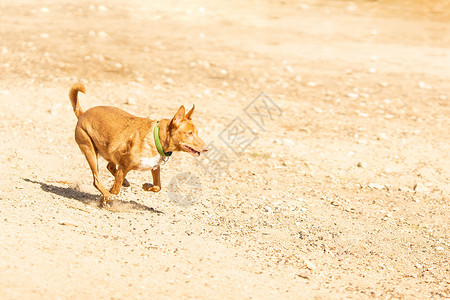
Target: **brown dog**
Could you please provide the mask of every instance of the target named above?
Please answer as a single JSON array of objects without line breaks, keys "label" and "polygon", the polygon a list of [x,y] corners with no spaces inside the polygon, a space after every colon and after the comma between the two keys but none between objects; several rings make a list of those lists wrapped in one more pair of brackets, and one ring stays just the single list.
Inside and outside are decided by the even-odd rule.
[{"label": "brown dog", "polygon": [[[81,151],[85,156],[93,173],[94,185],[102,194],[100,201],[100,205],[106,205],[113,200],[112,195],[118,194],[122,185],[130,186],[125,177],[130,170],[152,171],[153,184],[145,183],[142,188],[146,191],[159,192],[161,188],[160,173],[160,163],[174,151],[184,151],[196,156],[206,151],[205,144],[198,136],[198,132],[192,121],[192,116],[195,106],[186,114],[184,106],[180,107],[172,119],[163,119],[158,122],[147,118],[137,117],[117,108],[108,106],[97,106],[83,112],[78,101],[78,91],[85,93],[85,87],[81,84],[75,84],[70,88],[69,97],[78,120],[75,130],[75,139]],[[108,161],[107,168],[116,178],[112,187],[108,192],[100,181],[98,170],[98,154]]]}]

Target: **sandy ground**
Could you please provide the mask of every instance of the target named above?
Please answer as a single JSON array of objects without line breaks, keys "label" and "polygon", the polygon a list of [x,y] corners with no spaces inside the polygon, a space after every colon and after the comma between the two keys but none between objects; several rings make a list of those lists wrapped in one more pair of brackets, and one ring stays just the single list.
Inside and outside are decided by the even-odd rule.
[{"label": "sandy ground", "polygon": [[[449,238],[450,150],[450,5],[448,1],[164,1],[26,1],[1,1],[0,6],[0,179],[0,294],[2,299],[114,299],[185,298],[235,299],[450,298]],[[143,192],[141,185],[151,179],[151,173],[130,172],[131,187],[122,189],[111,209],[98,208],[99,192],[93,187],[91,173],[73,138],[76,120],[67,96],[71,84],[80,81],[86,85],[87,93],[79,97],[83,108],[109,104],[152,119],[170,118],[181,104],[198,107],[193,118],[202,136],[216,151],[199,161],[184,153],[175,153],[162,169],[163,190],[157,194]],[[113,180],[101,160],[101,178],[109,187]],[[185,182],[180,174],[187,174],[192,180]],[[256,98],[263,91],[267,97]]]}]

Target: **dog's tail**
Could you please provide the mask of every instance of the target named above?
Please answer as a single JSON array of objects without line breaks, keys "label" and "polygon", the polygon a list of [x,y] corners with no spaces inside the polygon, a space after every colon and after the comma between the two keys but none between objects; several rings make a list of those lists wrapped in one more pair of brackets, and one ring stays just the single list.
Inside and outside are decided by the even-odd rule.
[{"label": "dog's tail", "polygon": [[78,97],[78,92],[80,92],[85,93],[85,89],[84,85],[80,83],[75,83],[77,84],[73,84],[70,90],[69,95],[70,100],[75,114],[78,119],[83,113],[83,111],[81,108],[79,104]]}]

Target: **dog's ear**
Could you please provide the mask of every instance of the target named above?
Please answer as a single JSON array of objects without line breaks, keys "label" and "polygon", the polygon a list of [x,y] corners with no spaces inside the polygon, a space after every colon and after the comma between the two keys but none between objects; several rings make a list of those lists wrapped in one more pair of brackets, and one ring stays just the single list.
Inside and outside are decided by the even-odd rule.
[{"label": "dog's ear", "polygon": [[182,126],[181,125],[181,124],[184,118],[185,113],[185,109],[183,105],[181,105],[177,112],[171,121],[172,124],[176,127]]},{"label": "dog's ear", "polygon": [[192,108],[185,116],[186,119],[191,120],[193,112],[194,112],[195,108],[195,103]]}]

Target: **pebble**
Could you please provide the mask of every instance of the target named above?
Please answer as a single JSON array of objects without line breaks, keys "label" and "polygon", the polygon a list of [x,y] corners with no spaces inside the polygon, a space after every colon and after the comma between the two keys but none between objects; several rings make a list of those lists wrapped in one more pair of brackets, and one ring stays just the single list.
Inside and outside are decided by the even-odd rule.
[{"label": "pebble", "polygon": [[439,246],[437,248],[436,246],[436,251],[444,251],[445,249],[443,247]]},{"label": "pebble", "polygon": [[317,83],[315,82],[311,81],[306,84],[310,87],[316,87],[317,85]]},{"label": "pebble", "polygon": [[136,105],[137,103],[136,99],[132,97],[128,97],[126,101],[126,104],[129,105]]},{"label": "pebble", "polygon": [[70,226],[78,227],[79,226],[73,223],[74,222],[66,221],[62,221],[58,223],[61,225]]},{"label": "pebble", "polygon": [[104,38],[109,36],[106,32],[102,31],[99,31],[98,34],[98,36]]},{"label": "pebble", "polygon": [[98,8],[99,11],[104,11],[102,12],[107,11],[109,10],[106,6],[102,5],[101,4]]},{"label": "pebble", "polygon": [[359,94],[353,93],[348,93],[346,96],[350,98],[355,99],[359,98]]},{"label": "pebble", "polygon": [[364,162],[358,162],[357,166],[361,168],[366,168],[367,166],[368,165]]},{"label": "pebble", "polygon": [[51,36],[47,33],[44,33],[40,34],[40,37],[44,39],[46,39],[50,37]]},{"label": "pebble", "polygon": [[428,192],[428,188],[423,184],[419,182],[414,185],[414,191],[417,193],[424,193]]},{"label": "pebble", "polygon": [[370,68],[369,70],[370,74],[371,72],[372,74],[377,72],[377,69],[375,68]]},{"label": "pebble", "polygon": [[389,85],[389,83],[384,81],[380,81],[382,82],[379,82],[379,85],[383,87],[388,87]]},{"label": "pebble", "polygon": [[380,140],[384,140],[388,139],[388,136],[384,133],[380,133],[377,135],[377,139]]},{"label": "pebble", "polygon": [[169,77],[165,79],[164,82],[166,84],[174,84],[175,83],[173,79]]},{"label": "pebble", "polygon": [[288,65],[284,68],[290,73],[294,73],[295,72],[292,66]]},{"label": "pebble", "polygon": [[265,206],[264,208],[266,212],[271,213],[273,213],[273,209],[269,206]]},{"label": "pebble", "polygon": [[375,183],[369,183],[368,186],[371,189],[381,190],[384,189],[384,185],[382,185]]},{"label": "pebble", "polygon": [[300,8],[304,10],[305,10],[309,9],[309,5],[307,4],[302,3],[301,5],[300,3]]},{"label": "pebble", "polygon": [[283,138],[283,144],[287,146],[295,146],[295,142],[289,139],[285,138]]},{"label": "pebble", "polygon": [[306,267],[310,270],[315,270],[316,268],[316,267],[313,263],[309,261],[305,261]]},{"label": "pebble", "polygon": [[364,117],[369,117],[369,114],[367,113],[362,112],[358,110],[356,110],[356,112],[359,116]]},{"label": "pebble", "polygon": [[406,192],[411,192],[411,189],[409,187],[405,186],[399,186],[398,189],[399,191]]},{"label": "pebble", "polygon": [[53,105],[52,105],[50,109],[48,111],[50,114],[55,115],[56,115],[61,108],[62,108],[62,104],[61,103],[57,103]]},{"label": "pebble", "polygon": [[431,89],[432,87],[424,82],[422,81],[419,82],[419,87],[423,89]]}]

